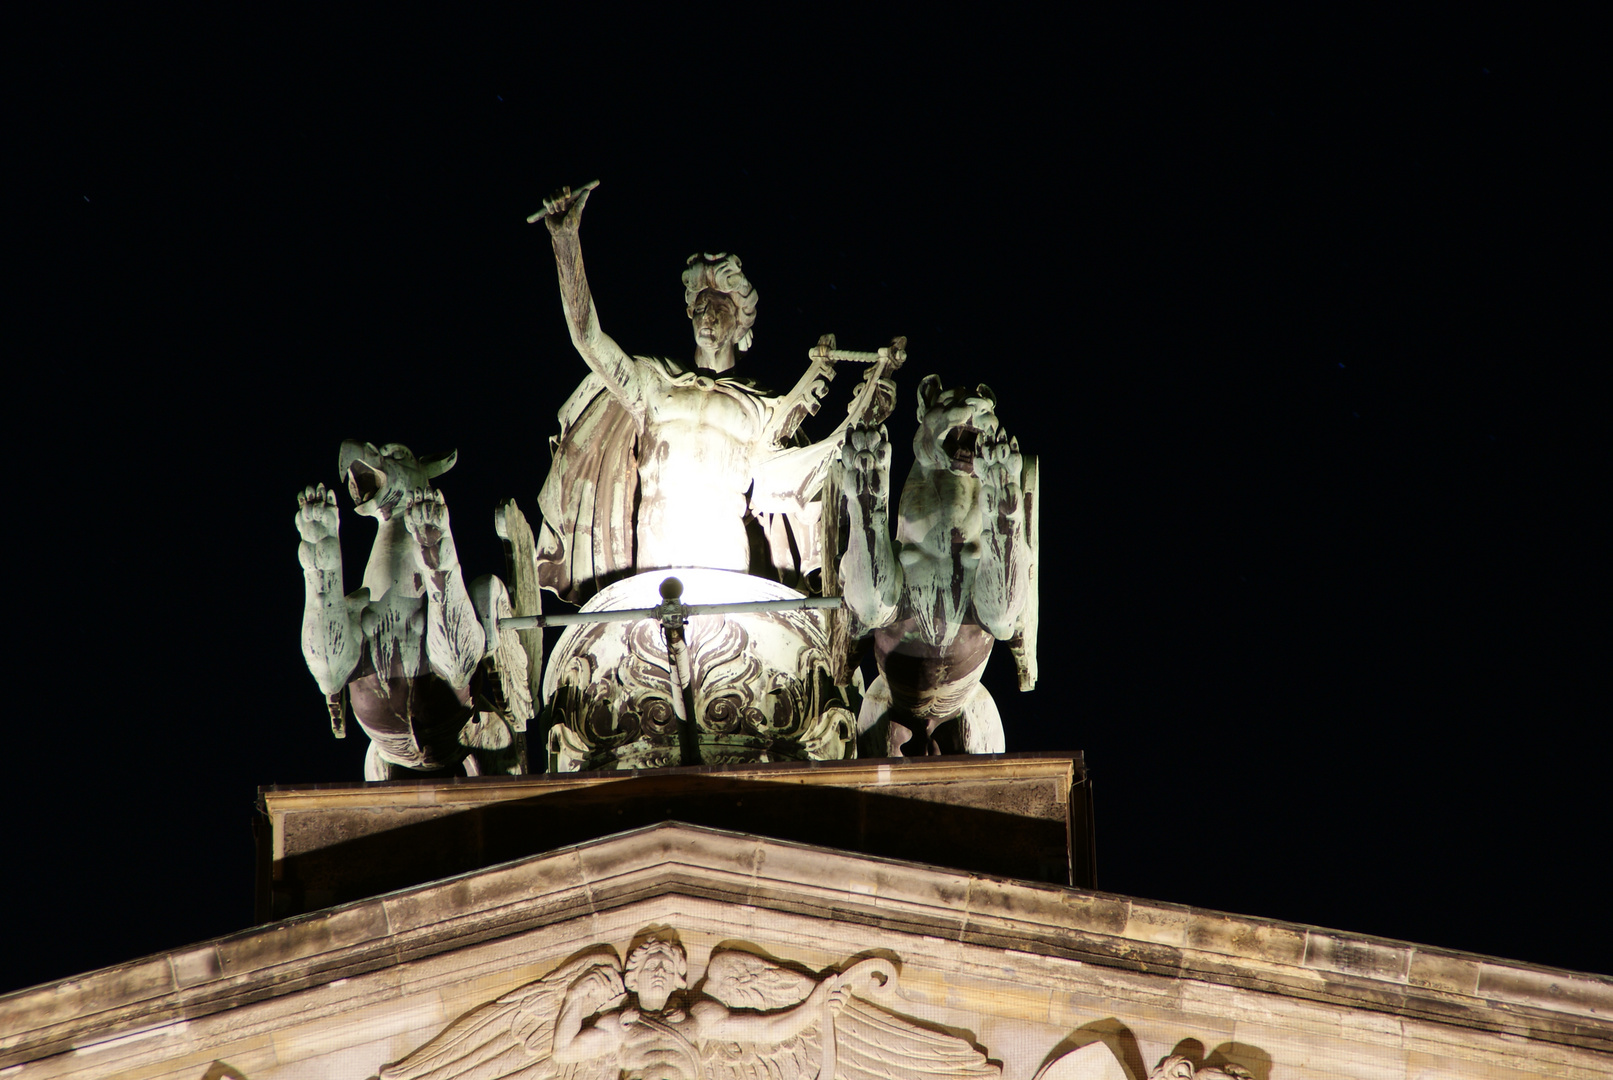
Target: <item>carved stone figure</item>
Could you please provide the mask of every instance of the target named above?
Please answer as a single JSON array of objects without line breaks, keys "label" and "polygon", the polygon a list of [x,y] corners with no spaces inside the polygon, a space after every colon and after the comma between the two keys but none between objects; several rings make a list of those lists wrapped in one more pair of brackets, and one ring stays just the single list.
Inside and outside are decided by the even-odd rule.
[{"label": "carved stone figure", "polygon": [[1228,1064],[1222,1067],[1201,1066],[1196,1068],[1191,1059],[1177,1054],[1163,1060],[1149,1075],[1148,1080],[1251,1080],[1252,1074],[1239,1066]]},{"label": "carved stone figure", "polygon": [[623,967],[614,949],[600,945],[548,975],[467,1013],[410,1056],[381,1070],[380,1080],[731,1080],[764,1076],[781,1080],[999,1077],[1001,1070],[962,1038],[904,1019],[884,1006],[900,999],[895,967],[884,959],[867,959],[816,977],[748,952],[721,949],[712,955],[703,980],[690,991],[687,957],[675,934],[656,927],[637,938]]},{"label": "carved stone figure", "polygon": [[551,233],[568,328],[591,372],[560,411],[561,433],[551,442],[553,465],[538,500],[543,521],[538,543],[541,584],[570,602],[581,603],[606,584],[636,571],[699,566],[760,574],[795,586],[819,563],[816,496],[847,424],[876,423],[887,415],[894,390],[878,364],[869,369],[843,426],[822,442],[800,446],[799,423],[816,410],[834,373],[832,362],[815,362],[789,395],[776,396],[729,372],[752,341],[758,296],[734,255],[692,255],[682,278],[696,348],[692,365],[627,354],[601,329],[583,267],[578,230],[592,184],[547,201],[539,214]]},{"label": "carved stone figure", "polygon": [[[511,770],[512,722],[492,706],[480,709],[472,680],[487,650],[488,638],[464,582],[455,550],[446,503],[429,482],[453,466],[454,453],[419,459],[399,444],[381,446],[349,440],[343,443],[338,464],[359,515],[377,519],[378,531],[359,591],[345,595],[336,493],[319,483],[299,494],[296,522],[307,589],[302,638],[305,660],[331,706],[333,730],[344,736],[347,703],[371,740],[365,766],[366,779],[388,779],[396,768],[432,771],[461,765],[472,774],[494,767]],[[513,634],[495,645],[510,669],[525,674],[525,659]],[[479,583],[488,604],[509,606],[501,582]],[[530,701],[515,708],[530,717]]]},{"label": "carved stone figure", "polygon": [[851,429],[842,452],[848,532],[839,575],[847,604],[862,630],[872,630],[880,674],[864,698],[858,728],[878,745],[864,747],[867,754],[1002,753],[1004,740],[998,708],[979,680],[996,639],[1034,640],[1034,555],[1027,526],[1027,488],[1034,489],[1035,459],[1023,459],[1016,440],[1005,435],[995,413],[995,397],[987,386],[942,390],[938,376],[924,378],[919,390],[919,429],[914,442],[915,462],[901,494],[894,549],[888,527],[890,448],[886,429],[862,425]]},{"label": "carved stone figure", "polygon": [[1128,1074],[1120,1061],[1105,1043],[1098,1041],[1064,1054],[1037,1074],[1035,1080],[1129,1080]]}]

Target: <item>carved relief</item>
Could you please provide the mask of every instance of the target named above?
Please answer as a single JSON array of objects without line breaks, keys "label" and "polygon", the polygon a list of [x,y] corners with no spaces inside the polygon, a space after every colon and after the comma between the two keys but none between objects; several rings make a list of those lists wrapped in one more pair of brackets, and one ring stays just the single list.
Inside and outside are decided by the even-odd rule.
[{"label": "carved relief", "polygon": [[589,950],[543,977],[465,1014],[420,1049],[380,1071],[379,1080],[737,1080],[759,1076],[783,1080],[896,1080],[1000,1077],[1000,1068],[964,1039],[905,1018],[897,1010],[903,1000],[895,966],[884,958],[862,959],[814,976],[755,954],[732,949],[713,952],[703,978],[691,985],[685,952],[674,931],[653,927],[636,938],[624,966],[614,948],[602,945]]},{"label": "carved relief", "polygon": [[[831,675],[824,620],[814,611],[695,616],[683,629],[689,670],[674,678],[663,628],[653,619],[585,624],[568,629],[556,646],[545,677],[550,771],[688,765],[680,739],[680,710],[693,717],[693,751],[701,765],[855,757],[854,713]],[[690,596],[702,602],[790,599],[801,595],[774,582],[720,571],[678,571],[689,578]],[[585,607],[585,611],[644,608],[664,575],[649,573],[610,586]]]},{"label": "carved relief", "polygon": [[1149,1080],[1252,1080],[1253,1073],[1234,1064],[1225,1064],[1221,1066],[1196,1066],[1190,1058],[1180,1055],[1173,1055],[1163,1060],[1149,1075]]}]

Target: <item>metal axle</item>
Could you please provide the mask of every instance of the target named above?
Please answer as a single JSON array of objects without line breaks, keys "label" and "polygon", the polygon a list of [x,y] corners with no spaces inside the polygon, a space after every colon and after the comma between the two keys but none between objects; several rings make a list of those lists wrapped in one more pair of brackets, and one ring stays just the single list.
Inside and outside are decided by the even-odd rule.
[{"label": "metal axle", "polygon": [[499,629],[522,630],[551,626],[565,626],[590,623],[630,621],[653,619],[665,622],[669,619],[676,619],[678,625],[692,617],[706,615],[822,609],[835,609],[842,606],[843,597],[806,597],[795,599],[718,604],[686,605],[680,602],[682,586],[677,578],[668,578],[662,584],[661,591],[666,600],[660,605],[649,608],[504,617],[497,620]]}]

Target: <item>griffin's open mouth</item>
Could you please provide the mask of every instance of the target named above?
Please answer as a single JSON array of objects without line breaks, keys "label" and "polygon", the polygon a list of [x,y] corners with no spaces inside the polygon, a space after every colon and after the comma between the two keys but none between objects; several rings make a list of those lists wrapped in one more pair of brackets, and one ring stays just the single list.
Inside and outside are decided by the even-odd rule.
[{"label": "griffin's open mouth", "polygon": [[965,471],[972,471],[974,458],[977,452],[981,433],[979,429],[966,425],[950,429],[941,444],[943,452],[954,468]]},{"label": "griffin's open mouth", "polygon": [[385,486],[387,479],[386,472],[370,466],[361,461],[355,461],[349,467],[347,474],[348,489],[356,506],[362,505],[374,498]]}]

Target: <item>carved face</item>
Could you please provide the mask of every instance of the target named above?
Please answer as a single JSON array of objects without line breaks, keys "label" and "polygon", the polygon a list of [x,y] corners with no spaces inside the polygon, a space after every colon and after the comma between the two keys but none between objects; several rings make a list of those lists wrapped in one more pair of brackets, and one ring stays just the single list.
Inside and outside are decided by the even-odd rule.
[{"label": "carved face", "polygon": [[688,311],[692,323],[697,345],[715,354],[736,342],[740,336],[737,306],[726,294],[712,289],[707,289],[699,293]]},{"label": "carved face", "polygon": [[686,960],[679,946],[666,941],[652,940],[640,946],[629,959],[626,987],[637,994],[641,1009],[654,1013],[662,1009],[673,992],[684,987],[687,981],[683,971],[686,966]]},{"label": "carved face", "polygon": [[456,456],[455,451],[418,460],[408,448],[399,444],[387,444],[378,448],[374,444],[345,440],[342,445],[339,460],[339,470],[353,500],[358,514],[387,520],[411,491],[430,488],[430,480],[451,468]]},{"label": "carved face", "polygon": [[981,384],[972,389],[963,387],[941,390],[938,376],[931,375],[924,379],[919,390],[919,430],[915,438],[915,456],[924,467],[964,475],[974,475],[974,459],[984,441],[996,436],[1000,426],[995,415],[995,396],[988,386]]}]

